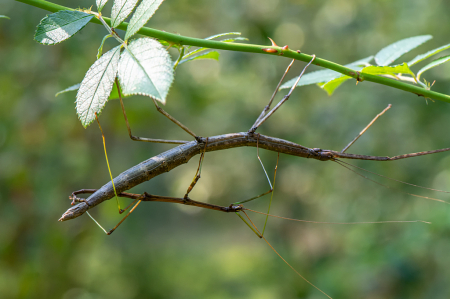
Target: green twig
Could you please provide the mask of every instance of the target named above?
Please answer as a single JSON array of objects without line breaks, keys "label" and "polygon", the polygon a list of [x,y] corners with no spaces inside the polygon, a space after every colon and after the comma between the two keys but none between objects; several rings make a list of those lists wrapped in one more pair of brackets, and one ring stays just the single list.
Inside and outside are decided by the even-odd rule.
[{"label": "green twig", "polygon": [[[162,31],[146,27],[142,27],[137,33],[147,36],[163,40],[181,45],[185,45],[215,49],[254,53],[270,55],[278,55],[306,62],[309,62],[312,58],[312,56],[288,49],[285,50],[277,46],[266,46],[250,44],[236,43],[231,43],[188,37],[184,36]],[[450,96],[445,94],[439,93],[406,83],[380,76],[361,73],[346,67],[327,60],[316,57],[313,64],[338,72],[351,77],[359,81],[368,81],[392,87],[398,89],[413,93],[426,98],[431,98],[450,103]],[[75,10],[70,8],[42,0],[15,0],[17,1],[47,10],[52,12],[56,12],[62,10]],[[115,29],[127,30],[128,22],[123,22]],[[104,21],[110,25],[111,23],[110,18],[103,17]],[[90,22],[101,24],[100,20],[93,18]],[[267,49],[273,49],[277,51],[271,50],[267,51]]]},{"label": "green twig", "polygon": [[174,64],[173,69],[175,70],[180,62],[184,56],[185,51],[185,47],[182,47],[180,51],[180,52],[179,56],[177,60]]}]

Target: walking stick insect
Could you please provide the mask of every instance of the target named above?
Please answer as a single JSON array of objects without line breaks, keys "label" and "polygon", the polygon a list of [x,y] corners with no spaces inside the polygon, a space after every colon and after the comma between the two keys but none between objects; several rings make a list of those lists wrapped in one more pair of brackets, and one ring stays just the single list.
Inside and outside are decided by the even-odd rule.
[{"label": "walking stick insect", "polygon": [[[361,132],[358,136],[341,151],[325,150],[318,148],[310,148],[285,140],[256,133],[256,130],[288,100],[308,66],[314,61],[315,55],[311,60],[303,69],[296,82],[288,93],[274,108],[270,108],[280,85],[294,61],[290,63],[268,103],[250,129],[246,132],[214,136],[205,138],[198,136],[167,113],[154,102],[158,111],[170,119],[193,137],[194,141],[165,140],[136,137],[132,135],[121,96],[119,84],[117,86],[119,93],[119,98],[130,138],[139,141],[180,144],[176,147],[149,159],[127,170],[99,189],[84,189],[71,193],[72,204],[77,204],[66,211],[59,220],[64,221],[76,218],[102,202],[117,196],[133,199],[132,203],[123,210],[118,205],[120,214],[130,209],[123,219],[109,232],[102,228],[107,235],[111,234],[137,207],[143,201],[156,201],[183,204],[225,212],[235,212],[252,230],[258,237],[264,239],[280,258],[301,277],[312,286],[330,298],[325,292],[321,290],[302,276],[285,260],[278,253],[264,237],[265,224],[261,233],[245,211],[255,212],[266,215],[266,223],[268,216],[297,221],[301,220],[270,215],[270,203],[268,213],[258,212],[245,208],[243,203],[250,201],[271,193],[273,197],[276,174],[276,167],[273,186],[259,156],[259,147],[280,153],[324,161],[332,161],[364,177],[366,177],[348,167],[356,167],[340,159],[352,159],[382,161],[390,161],[448,151],[450,148],[387,157],[349,154],[345,153],[348,149],[390,106],[377,115]],[[189,198],[189,194],[200,178],[202,166],[206,152],[237,147],[252,146],[257,148],[257,156],[265,173],[270,186],[269,191],[244,201],[233,203],[228,206],[221,206],[193,200]],[[139,184],[149,180],[180,165],[188,162],[196,154],[200,154],[199,164],[193,180],[183,198],[153,195],[147,193],[139,194],[127,193],[126,191]],[[443,200],[407,193],[411,195],[449,204]],[[83,193],[93,193],[86,200],[76,196]],[[419,222],[417,221],[386,221],[390,222]],[[439,190],[417,186],[423,188],[443,192],[447,192]],[[366,223],[387,223],[383,222],[363,222]],[[333,223],[336,224],[357,224],[353,223]]]}]

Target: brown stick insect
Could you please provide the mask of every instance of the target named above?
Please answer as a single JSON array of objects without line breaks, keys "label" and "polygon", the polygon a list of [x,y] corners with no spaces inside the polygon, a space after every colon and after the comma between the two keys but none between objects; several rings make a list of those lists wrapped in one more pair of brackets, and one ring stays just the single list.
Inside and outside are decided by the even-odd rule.
[{"label": "brown stick insect", "polygon": [[[119,208],[120,213],[130,210],[115,227],[108,231],[102,228],[107,235],[111,234],[137,207],[142,201],[156,201],[183,204],[228,213],[235,212],[257,236],[263,239],[284,262],[304,280],[326,296],[331,297],[300,274],[276,251],[264,236],[265,225],[261,232],[251,219],[247,212],[253,212],[266,215],[266,224],[268,215],[294,221],[315,222],[270,215],[270,205],[267,213],[260,212],[248,209],[243,204],[269,194],[273,196],[277,167],[275,169],[272,183],[259,155],[259,148],[261,148],[278,153],[277,166],[280,153],[300,157],[322,161],[332,161],[366,178],[366,177],[349,167],[360,168],[343,161],[343,159],[351,159],[381,161],[391,161],[448,151],[450,148],[406,154],[391,157],[351,154],[345,153],[369,127],[385,112],[391,107],[390,105],[374,118],[361,132],[356,138],[340,151],[328,150],[317,148],[310,148],[285,140],[256,133],[257,129],[265,122],[288,100],[308,66],[314,61],[315,56],[313,55],[298,77],[297,81],[283,99],[271,109],[272,103],[282,82],[292,65],[294,60],[288,66],[269,102],[248,131],[207,137],[200,137],[167,113],[153,100],[157,110],[193,137],[194,141],[166,140],[137,137],[132,135],[125,110],[118,81],[116,81],[119,94],[119,98],[129,136],[132,140],[150,142],[178,144],[178,146],[151,158],[125,171],[99,189],[84,189],[73,192],[71,197],[73,206],[63,214],[59,221],[66,221],[80,216],[97,205],[116,196],[129,198],[134,201],[124,209]],[[249,199],[223,206],[194,200],[189,197],[190,193],[200,179],[203,162],[207,152],[240,147],[245,146],[257,147],[257,157],[260,162],[270,187],[268,191]],[[136,186],[176,167],[186,163],[196,154],[200,155],[198,167],[192,183],[188,187],[183,197],[174,197],[155,195],[146,193],[138,194],[125,192],[135,186]],[[419,222],[417,221],[383,221],[374,222],[332,223],[336,224],[382,223],[391,222]],[[409,193],[407,194],[431,200],[448,203],[442,200]],[[79,198],[78,194],[92,193],[87,199]],[[417,186],[423,188],[438,191],[433,189]]]}]

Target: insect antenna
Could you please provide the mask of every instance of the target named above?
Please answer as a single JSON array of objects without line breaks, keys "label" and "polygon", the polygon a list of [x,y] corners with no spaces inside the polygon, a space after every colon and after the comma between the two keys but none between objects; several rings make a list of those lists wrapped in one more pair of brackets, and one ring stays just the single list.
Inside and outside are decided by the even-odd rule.
[{"label": "insect antenna", "polygon": [[[386,185],[376,181],[356,171],[345,165],[350,163],[346,163],[344,164],[342,160],[335,159],[334,162],[354,173],[361,177],[366,179],[386,188],[412,196],[431,200],[441,202],[446,204],[450,204],[449,202],[443,200],[430,197],[423,196],[416,194],[405,192],[392,187]],[[353,167],[354,165],[349,164]],[[425,187],[424,187],[422,188],[429,189]]]},{"label": "insect antenna", "polygon": [[340,162],[340,163],[348,165],[348,166],[356,168],[381,177],[397,182],[415,187],[433,191],[445,193],[450,193],[450,191],[448,191],[436,189],[431,188],[418,185],[406,182],[392,178],[377,173],[355,165],[344,161],[339,159],[337,159],[335,160]]},{"label": "insect antenna", "polygon": [[275,215],[261,212],[243,207],[242,209],[248,211],[276,218],[292,221],[302,222],[305,223],[326,224],[335,224],[344,225],[365,224],[372,224],[393,223],[422,223],[431,224],[431,222],[429,222],[421,220],[410,220],[405,221],[399,220],[400,221],[395,220],[387,221],[380,221],[358,222],[326,222],[316,221],[297,219],[280,216]]}]

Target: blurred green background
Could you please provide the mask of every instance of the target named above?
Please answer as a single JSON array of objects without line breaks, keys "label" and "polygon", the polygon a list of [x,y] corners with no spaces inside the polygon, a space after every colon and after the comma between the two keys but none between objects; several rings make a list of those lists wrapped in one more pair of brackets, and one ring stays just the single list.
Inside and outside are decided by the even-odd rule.
[{"label": "blurred green background", "polygon": [[[43,46],[32,40],[36,25],[49,12],[17,2],[1,0],[0,13],[12,19],[0,19],[0,296],[6,298],[306,298],[327,298],[295,275],[236,215],[164,203],[143,203],[112,236],[107,236],[86,216],[62,223],[56,221],[70,205],[68,197],[72,191],[84,188],[98,188],[109,181],[99,130],[95,123],[84,130],[75,113],[75,92],[55,97],[55,93],[82,80],[86,71],[95,60],[99,43],[106,32],[101,26],[90,24],[71,39],[55,46]],[[272,212],[277,215],[317,221],[342,221],[425,220],[433,224],[405,223],[350,225],[308,224],[270,218],[266,237],[287,261],[309,280],[334,298],[450,298],[450,210],[447,204],[413,197],[397,191],[415,193],[450,201],[449,196],[406,186],[377,177],[370,176],[393,189],[388,189],[366,180],[338,165],[281,155]],[[253,44],[269,44],[269,36],[279,44],[343,64],[372,55],[392,42],[415,35],[432,34],[435,38],[397,61],[408,61],[416,55],[450,42],[448,35],[450,2],[442,0],[330,0],[326,1],[288,0],[225,0],[207,1],[167,0],[146,26],[200,38],[223,32],[240,31]],[[345,83],[331,98],[316,86],[299,87],[288,102],[259,129],[260,133],[293,141],[306,146],[340,150],[378,113],[389,104],[394,106],[347,152],[372,155],[393,155],[449,147],[450,103],[427,101],[412,94],[368,82],[355,85],[353,81]],[[201,136],[246,131],[265,106],[289,60],[282,57],[221,51],[220,61],[196,61],[179,66],[164,109]],[[251,197],[268,190],[268,185],[253,147],[206,154],[201,180],[192,193],[192,199],[225,205]],[[172,146],[133,142],[128,137],[119,102],[110,101],[100,117],[105,135],[113,176]],[[393,162],[351,162],[384,175],[412,183],[447,190],[450,177],[450,153],[433,155]],[[125,103],[133,134],[144,137],[189,139],[188,135],[157,112],[147,97],[131,97]],[[132,191],[182,197],[193,176],[198,162],[195,157],[187,164],[137,187]],[[94,208],[91,213],[108,229],[121,219],[114,200]],[[433,90],[450,94],[450,63],[436,68],[423,75],[429,81],[437,80]],[[276,153],[261,150],[261,157],[271,176],[276,162]],[[267,208],[269,196],[250,203],[246,206],[264,212]],[[90,7],[95,2],[59,0],[58,4],[74,7]],[[304,64],[297,61],[287,79],[299,73]],[[265,217],[253,216],[260,228]],[[117,44],[109,38],[105,51]],[[103,12],[109,16],[110,2]],[[417,71],[425,62],[412,69]]]}]

